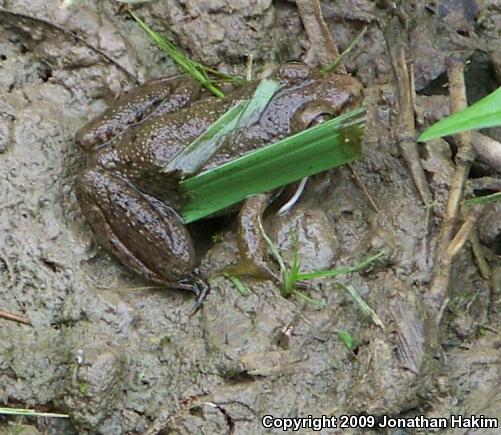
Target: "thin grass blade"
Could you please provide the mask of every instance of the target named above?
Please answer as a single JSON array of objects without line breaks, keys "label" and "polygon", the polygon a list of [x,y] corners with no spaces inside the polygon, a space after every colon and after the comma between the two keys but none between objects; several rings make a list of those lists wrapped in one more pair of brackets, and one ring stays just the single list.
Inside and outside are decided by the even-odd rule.
[{"label": "thin grass blade", "polygon": [[249,296],[251,293],[249,287],[236,276],[228,274],[224,274],[233,284],[241,296]]},{"label": "thin grass blade", "polygon": [[351,297],[360,310],[367,316],[371,318],[374,324],[384,329],[384,324],[381,319],[373,309],[365,302],[352,285],[346,285],[339,283],[337,285],[345,290]]},{"label": "thin grass blade", "polygon": [[494,203],[500,201],[501,201],[501,192],[496,192],[496,193],[484,196],[472,198],[464,201],[465,205],[480,205]]},{"label": "thin grass blade", "polygon": [[430,127],[422,133],[418,139],[420,141],[425,141],[439,137],[450,135],[466,130],[493,127],[501,125],[501,88],[498,89],[464,110],[453,114],[441,120]]},{"label": "thin grass blade", "polygon": [[319,271],[307,273],[303,273],[298,275],[298,280],[309,280],[317,278],[336,277],[345,274],[356,272],[364,269],[386,253],[382,251],[378,253],[367,258],[359,263],[352,266],[343,267],[335,269],[323,271]]},{"label": "thin grass blade", "polygon": [[222,98],[224,95],[221,90],[212,83],[208,77],[206,72],[199,63],[190,59],[177,49],[173,43],[147,26],[138,16],[131,11],[129,11],[132,17],[136,20],[139,25],[161,49],[173,59],[181,68],[184,72],[192,76],[215,95]]},{"label": "thin grass blade", "polygon": [[50,413],[38,412],[32,409],[18,408],[10,408],[0,407],[0,415],[6,415],[29,416],[44,417],[65,418],[69,418],[69,415],[65,414],[54,413]]},{"label": "thin grass blade", "polygon": [[348,350],[353,351],[356,349],[356,342],[352,335],[346,331],[340,329],[337,333],[338,337]]}]

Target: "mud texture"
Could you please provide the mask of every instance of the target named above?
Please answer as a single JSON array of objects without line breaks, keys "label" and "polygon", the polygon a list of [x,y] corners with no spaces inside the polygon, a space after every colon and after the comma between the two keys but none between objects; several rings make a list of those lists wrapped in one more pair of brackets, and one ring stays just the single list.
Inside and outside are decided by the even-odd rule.
[{"label": "mud texture", "polygon": [[[323,304],[323,308],[294,298],[285,299],[271,282],[247,280],[252,294],[244,298],[222,274],[238,253],[231,221],[227,218],[201,262],[201,270],[209,277],[212,291],[200,314],[189,318],[192,295],[166,289],[152,289],[105,254],[94,241],[75,200],[73,182],[84,155],[74,146],[74,132],[106,106],[106,101],[148,78],[176,74],[176,69],[113,1],[75,1],[73,7],[56,0],[0,0],[0,310],[28,317],[31,326],[0,319],[0,405],[7,407],[26,407],[69,414],[69,419],[0,417],[0,432],[31,434],[125,434],[162,433],[262,434],[261,416],[311,416],[367,413],[392,416],[478,414],[501,418],[501,356],[500,315],[501,287],[500,206],[490,206],[479,221],[479,235],[494,276],[492,288],[480,275],[468,243],[455,261],[449,304],[440,327],[421,302],[433,275],[434,248],[453,169],[454,146],[440,139],[420,147],[422,161],[435,202],[432,212],[422,205],[395,139],[398,94],[388,54],[386,22],[394,12],[386,2],[343,0],[322,2],[324,16],[342,51],[366,25],[367,33],[346,61],[347,70],[364,81],[368,117],[364,159],[352,165],[382,212],[375,212],[347,166],[312,178],[300,203],[283,218],[270,211],[264,225],[288,262],[292,261],[296,234],[303,272],[347,266],[386,248],[386,255],[364,272],[313,281],[308,295]],[[134,9],[152,28],[166,34],[196,59],[226,71],[244,73],[247,56],[252,54],[257,67],[303,58],[308,43],[294,4],[288,1],[168,0],[146,3]],[[431,2],[426,9],[418,2],[396,2],[402,26],[407,19],[418,96],[416,117],[419,130],[437,119],[447,101],[441,84],[450,52],[458,52],[466,59],[476,53],[483,53],[467,77],[478,85],[476,98],[500,85],[501,11],[496,1]],[[378,315],[385,327],[377,326],[359,310],[341,284],[353,286]],[[357,341],[355,350],[347,349],[337,334],[345,330]],[[500,176],[491,169],[477,167],[478,176]],[[71,31],[103,53],[98,53],[70,35]]]}]

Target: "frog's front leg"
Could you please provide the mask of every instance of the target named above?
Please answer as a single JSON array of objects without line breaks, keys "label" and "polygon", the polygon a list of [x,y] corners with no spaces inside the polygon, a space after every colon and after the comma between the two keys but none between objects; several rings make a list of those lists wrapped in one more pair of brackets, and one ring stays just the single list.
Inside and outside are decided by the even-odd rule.
[{"label": "frog's front leg", "polygon": [[171,208],[155,198],[140,191],[118,175],[98,167],[85,170],[78,177],[76,183],[76,193],[84,214],[100,244],[127,267],[147,279],[176,288],[194,292],[198,298],[195,309],[199,307],[208,293],[208,287],[193,272],[195,265],[195,254],[192,239],[177,213]]},{"label": "frog's front leg", "polygon": [[240,259],[239,263],[231,268],[229,272],[239,275],[249,275],[265,279],[270,279],[276,283],[281,285],[281,280],[278,274],[271,269],[266,262],[267,245],[262,233],[262,217],[264,212],[274,197],[272,193],[265,193],[252,196],[246,199],[241,207],[238,217],[237,242],[240,254]]}]

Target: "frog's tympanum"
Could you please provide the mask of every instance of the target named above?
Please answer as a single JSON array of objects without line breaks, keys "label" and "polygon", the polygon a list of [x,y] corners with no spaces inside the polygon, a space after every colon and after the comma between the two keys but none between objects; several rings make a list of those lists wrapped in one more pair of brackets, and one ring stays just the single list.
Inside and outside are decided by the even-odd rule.
[{"label": "frog's tympanum", "polygon": [[[77,133],[76,142],[89,152],[89,162],[85,170],[79,174],[76,183],[76,193],[83,212],[99,243],[130,269],[148,279],[174,288],[192,291],[197,295],[198,308],[209,290],[196,271],[196,259],[192,239],[176,210],[179,205],[175,193],[178,180],[172,175],[162,171],[168,162],[202,133],[239,100],[251,98],[257,83],[252,83],[223,98],[200,99],[200,90],[197,84],[187,79],[160,79],[141,86],[125,96]],[[202,170],[212,168],[255,149],[279,140],[357,104],[362,88],[358,81],[347,75],[315,75],[306,65],[290,64],[278,68],[274,74],[281,86],[258,119],[238,134],[236,143],[227,144],[208,160]],[[264,245],[255,226],[269,201],[267,195],[259,195],[245,201],[239,215],[239,242],[242,260],[253,273],[266,277],[274,277],[264,260]]]}]

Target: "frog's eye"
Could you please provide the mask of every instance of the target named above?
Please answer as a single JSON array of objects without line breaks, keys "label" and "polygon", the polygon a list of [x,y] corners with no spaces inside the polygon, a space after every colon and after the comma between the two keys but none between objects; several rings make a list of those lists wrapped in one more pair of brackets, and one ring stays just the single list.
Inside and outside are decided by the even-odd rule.
[{"label": "frog's eye", "polygon": [[302,105],[294,114],[291,121],[291,128],[294,133],[302,131],[317,124],[321,123],[331,118],[335,115],[335,109],[326,101],[317,101],[313,102],[309,102]]}]

